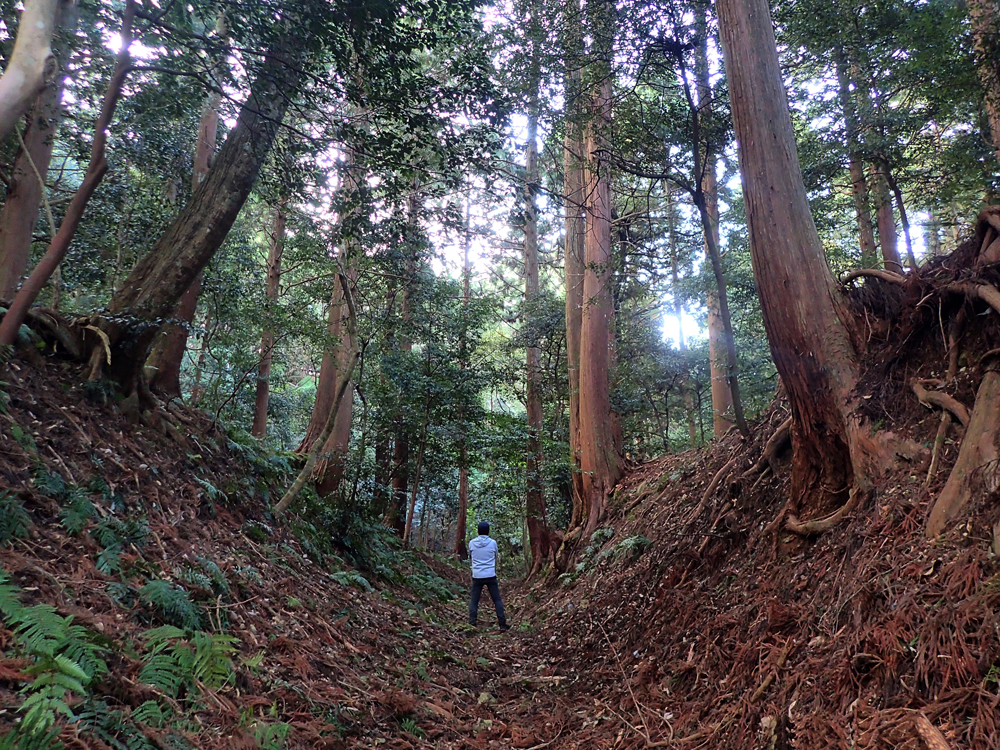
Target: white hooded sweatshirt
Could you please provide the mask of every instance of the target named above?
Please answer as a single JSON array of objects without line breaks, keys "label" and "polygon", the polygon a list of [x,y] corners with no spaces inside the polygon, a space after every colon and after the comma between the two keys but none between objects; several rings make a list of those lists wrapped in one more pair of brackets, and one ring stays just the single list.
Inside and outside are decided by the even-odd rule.
[{"label": "white hooded sweatshirt", "polygon": [[472,577],[476,579],[492,578],[496,576],[496,564],[498,549],[496,541],[486,535],[479,535],[470,541],[469,550],[472,567]]}]

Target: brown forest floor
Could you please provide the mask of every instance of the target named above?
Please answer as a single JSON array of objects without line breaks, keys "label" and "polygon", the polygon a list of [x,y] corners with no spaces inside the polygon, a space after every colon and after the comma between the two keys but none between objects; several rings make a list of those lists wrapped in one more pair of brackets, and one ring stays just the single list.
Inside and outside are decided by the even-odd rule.
[{"label": "brown forest floor", "polygon": [[[995,499],[984,498],[949,535],[933,543],[922,536],[926,514],[958,452],[955,434],[928,489],[926,451],[884,478],[869,501],[830,533],[806,539],[767,529],[788,499],[787,464],[761,478],[747,474],[785,414],[779,403],[759,422],[749,443],[733,433],[714,445],[634,467],[615,493],[607,521],[573,576],[524,585],[502,582],[513,630],[470,632],[465,623],[464,571],[438,559],[408,556],[397,586],[368,578],[377,590],[369,592],[317,565],[293,534],[259,521],[267,475],[201,413],[177,407],[157,426],[137,426],[72,385],[77,372],[53,359],[15,360],[2,387],[10,401],[0,419],[0,485],[14,493],[32,517],[31,537],[0,548],[0,563],[22,589],[25,603],[46,602],[121,645],[98,692],[123,713],[161,695],[138,681],[140,633],[158,623],[156,612],[138,601],[125,606],[111,594],[113,584],[156,577],[180,582],[187,572],[210,559],[224,574],[228,593],[199,592],[208,617],[240,640],[235,684],[199,695],[191,722],[146,732],[163,747],[179,747],[178,736],[199,748],[255,748],[266,724],[289,723],[286,747],[489,748],[909,748],[995,750],[1000,747],[1000,570],[994,551]],[[926,447],[933,441],[940,417],[918,405],[907,382],[943,370],[940,336],[909,337],[906,321],[883,332],[890,345],[867,368],[879,374],[869,408],[881,427]],[[90,534],[69,535],[59,522],[60,506],[40,485],[39,465],[81,487],[100,473],[113,499],[96,502],[103,517],[144,513],[150,529],[145,547],[124,550],[120,574],[104,575],[94,565],[101,550]],[[0,662],[0,733],[16,713],[22,663],[10,658]],[[962,370],[951,394],[971,406],[975,381],[971,367]],[[105,748],[99,740],[65,731],[62,739],[73,747]],[[705,498],[705,489],[720,468],[732,461],[729,478]],[[10,648],[11,635],[0,627],[0,651]],[[480,624],[495,622],[487,599]],[[895,291],[877,291],[888,310]]]}]

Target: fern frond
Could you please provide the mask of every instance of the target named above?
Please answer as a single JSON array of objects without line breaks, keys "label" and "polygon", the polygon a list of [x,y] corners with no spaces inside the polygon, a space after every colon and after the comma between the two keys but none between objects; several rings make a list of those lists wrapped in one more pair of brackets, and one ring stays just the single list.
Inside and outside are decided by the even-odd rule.
[{"label": "fern frond", "polygon": [[35,655],[55,656],[56,651],[65,641],[69,625],[72,620],[71,616],[61,617],[51,605],[40,604],[29,607],[23,607],[7,619],[25,650]]},{"label": "fern frond", "polygon": [[22,726],[4,735],[0,735],[0,750],[65,750],[65,745],[58,740],[60,732],[59,728],[52,729],[44,734],[36,734],[28,731]]},{"label": "fern frond", "polygon": [[169,707],[162,706],[156,701],[150,700],[143,703],[132,711],[131,717],[133,721],[153,728],[160,729],[165,727],[171,715]]},{"label": "fern frond", "polygon": [[18,539],[27,538],[32,523],[29,515],[24,509],[21,501],[17,497],[3,491],[0,495],[0,545]]},{"label": "fern frond", "polygon": [[91,701],[79,712],[78,719],[82,734],[93,736],[114,750],[159,750],[157,744],[148,738],[135,721],[127,718],[122,711],[111,710],[104,701]]},{"label": "fern frond", "polygon": [[170,697],[177,697],[181,691],[189,682],[189,676],[185,671],[181,663],[175,658],[176,654],[173,649],[168,652],[153,654],[140,672],[139,681],[157,687]]},{"label": "fern frond", "polygon": [[19,588],[11,583],[8,574],[0,567],[0,612],[6,620],[10,618],[22,608],[18,595]]},{"label": "fern frond", "polygon": [[238,640],[232,636],[216,635],[200,632],[193,635],[194,654],[193,673],[196,680],[213,689],[221,687],[234,678],[233,664],[230,655],[236,652],[235,644]]},{"label": "fern frond", "polygon": [[330,575],[332,579],[343,585],[352,585],[362,589],[368,592],[374,591],[374,589],[368,581],[360,574],[355,571],[339,571]]},{"label": "fern frond", "polygon": [[74,488],[71,492],[61,514],[62,525],[71,535],[77,535],[84,530],[97,515],[94,505],[86,495]]},{"label": "fern frond", "polygon": [[155,579],[150,581],[139,590],[140,597],[145,604],[156,612],[165,623],[190,630],[196,630],[200,628],[202,621],[202,608],[190,599],[186,590],[179,586],[173,585],[163,580]]}]

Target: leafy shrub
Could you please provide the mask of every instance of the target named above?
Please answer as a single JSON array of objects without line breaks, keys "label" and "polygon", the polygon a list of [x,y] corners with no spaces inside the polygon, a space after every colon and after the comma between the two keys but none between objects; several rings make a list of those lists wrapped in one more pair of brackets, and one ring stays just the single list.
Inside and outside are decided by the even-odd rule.
[{"label": "leafy shrub", "polygon": [[606,551],[599,556],[598,554],[602,546],[614,536],[614,529],[609,527],[603,527],[596,530],[591,536],[591,544],[585,548],[573,571],[570,571],[559,576],[559,580],[565,585],[570,585],[586,572],[594,567],[595,563],[608,555],[610,551]]},{"label": "leafy shrub", "polygon": [[258,721],[253,724],[254,735],[260,750],[282,750],[285,746],[290,730],[290,725],[286,723],[279,723],[269,724],[265,722]]},{"label": "leafy shrub", "polygon": [[424,573],[414,573],[406,577],[406,584],[417,596],[423,602],[434,600],[442,602],[453,601],[457,595],[457,586],[429,570]]},{"label": "leafy shrub", "polygon": [[263,522],[256,520],[248,520],[241,526],[241,532],[248,538],[258,543],[265,543],[273,533],[272,528]]},{"label": "leafy shrub", "polygon": [[197,555],[194,561],[196,565],[185,565],[175,569],[176,576],[186,584],[201,590],[213,598],[220,596],[227,597],[229,593],[229,584],[224,573],[214,561]]}]

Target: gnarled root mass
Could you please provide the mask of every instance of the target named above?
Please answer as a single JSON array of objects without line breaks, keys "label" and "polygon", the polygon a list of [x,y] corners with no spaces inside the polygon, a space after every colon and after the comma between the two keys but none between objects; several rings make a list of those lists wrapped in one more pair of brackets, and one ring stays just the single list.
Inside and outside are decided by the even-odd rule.
[{"label": "gnarled root mass", "polygon": [[[855,393],[856,410],[846,409],[844,434],[849,443],[853,478],[845,487],[832,488],[820,480],[804,490],[826,496],[819,504],[812,497],[793,497],[784,515],[784,528],[797,534],[813,534],[828,530],[860,506],[885,473],[901,462],[921,462],[930,485],[945,448],[947,428],[954,421],[967,429],[949,478],[933,508],[926,531],[931,535],[942,533],[974,497],[1000,490],[1000,366],[994,351],[982,360],[982,377],[972,411],[957,396],[938,389],[941,385],[953,386],[960,359],[975,361],[983,350],[1000,346],[1000,326],[995,315],[1000,313],[1000,207],[982,213],[974,236],[950,256],[933,258],[915,272],[900,274],[868,268],[848,273],[842,283],[863,279],[864,283],[844,290],[866,337],[859,356],[862,375]],[[884,422],[903,410],[890,402],[901,397],[903,389],[910,391],[925,408],[944,410],[931,454],[904,435],[895,435]],[[943,380],[933,375],[934,352],[943,338],[948,372]],[[765,471],[771,463],[769,444],[760,459],[745,475],[752,477]],[[844,499],[836,510],[817,513],[838,491]],[[793,424],[791,430],[796,451],[800,450],[798,437],[809,425]],[[814,519],[800,520],[795,513],[798,505],[812,508]],[[815,435],[804,441],[806,451],[816,451]],[[795,466],[811,459],[796,455]],[[964,339],[967,350],[959,351],[959,339]],[[966,370],[964,385],[972,374]]]},{"label": "gnarled root mass", "polygon": [[933,506],[927,525],[927,535],[935,536],[943,532],[947,526],[969,502],[977,491],[990,495],[1000,489],[1000,350],[993,350],[983,357],[982,365],[985,371],[977,393],[975,406],[957,459],[945,486]]}]

